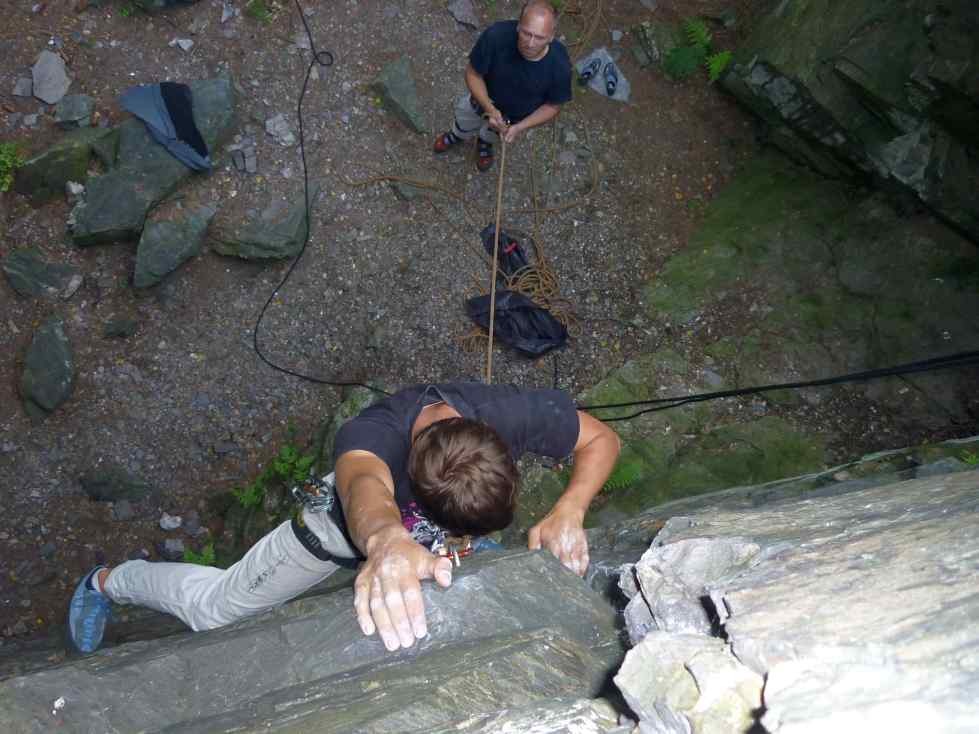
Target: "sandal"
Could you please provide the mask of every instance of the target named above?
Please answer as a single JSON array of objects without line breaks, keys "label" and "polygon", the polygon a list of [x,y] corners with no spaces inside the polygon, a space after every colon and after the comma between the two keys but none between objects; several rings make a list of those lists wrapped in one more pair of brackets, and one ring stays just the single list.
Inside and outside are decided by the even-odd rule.
[{"label": "sandal", "polygon": [[477,168],[480,172],[484,172],[493,166],[494,157],[493,144],[479,139],[477,147]]}]

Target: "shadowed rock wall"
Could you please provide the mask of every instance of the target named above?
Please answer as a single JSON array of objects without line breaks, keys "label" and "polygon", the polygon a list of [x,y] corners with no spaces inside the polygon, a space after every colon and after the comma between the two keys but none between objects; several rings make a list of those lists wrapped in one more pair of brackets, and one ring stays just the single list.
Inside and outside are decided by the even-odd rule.
[{"label": "shadowed rock wall", "polygon": [[721,83],[769,125],[771,142],[828,176],[869,176],[884,187],[908,192],[979,243],[979,58],[979,9],[972,0],[925,0],[918,2],[875,0],[840,2],[833,0],[774,0],[747,42],[737,52],[735,64]]}]

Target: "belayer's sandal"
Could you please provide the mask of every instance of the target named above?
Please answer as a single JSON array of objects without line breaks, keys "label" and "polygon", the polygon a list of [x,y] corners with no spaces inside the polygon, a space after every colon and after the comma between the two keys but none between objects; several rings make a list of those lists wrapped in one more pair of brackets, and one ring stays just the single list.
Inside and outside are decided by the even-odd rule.
[{"label": "belayer's sandal", "polygon": [[494,159],[493,145],[478,138],[477,151],[477,168],[480,172],[484,172],[492,167]]},{"label": "belayer's sandal", "polygon": [[436,138],[433,147],[433,151],[436,153],[444,153],[452,147],[461,142],[460,138],[456,136],[453,132],[447,131]]}]

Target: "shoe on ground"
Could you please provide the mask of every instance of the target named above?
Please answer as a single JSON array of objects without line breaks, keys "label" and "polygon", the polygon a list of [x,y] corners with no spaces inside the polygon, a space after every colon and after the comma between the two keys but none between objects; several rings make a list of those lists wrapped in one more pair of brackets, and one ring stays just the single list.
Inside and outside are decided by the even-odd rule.
[{"label": "shoe on ground", "polygon": [[433,147],[433,151],[436,153],[444,153],[462,141],[450,132],[452,131],[447,131],[438,136],[435,141]]},{"label": "shoe on ground", "polygon": [[584,87],[601,69],[601,59],[595,58],[590,61],[581,71],[579,74],[578,83]]},{"label": "shoe on ground", "polygon": [[97,650],[101,644],[110,608],[110,602],[106,595],[89,587],[89,580],[94,585],[98,584],[98,574],[106,567],[98,566],[81,579],[70,601],[67,635],[69,644],[80,653],[89,654]]},{"label": "shoe on ground", "polygon": [[492,167],[494,160],[493,144],[479,140],[477,150],[477,161],[476,165],[479,172],[484,172]]},{"label": "shoe on ground", "polygon": [[619,79],[617,70],[613,62],[609,62],[605,65],[603,74],[605,81],[607,95],[610,97],[614,96]]}]

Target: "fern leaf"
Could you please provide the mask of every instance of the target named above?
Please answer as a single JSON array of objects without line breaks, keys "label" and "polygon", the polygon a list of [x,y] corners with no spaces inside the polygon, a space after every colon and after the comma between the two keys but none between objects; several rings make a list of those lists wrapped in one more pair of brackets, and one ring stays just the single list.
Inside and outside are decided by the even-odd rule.
[{"label": "fern leaf", "polygon": [[706,56],[705,50],[699,46],[679,46],[672,49],[665,57],[663,63],[665,72],[671,77],[678,80],[691,76],[704,63]]},{"label": "fern leaf", "polygon": [[701,48],[706,52],[709,48],[712,40],[712,36],[705,22],[699,18],[691,18],[683,21],[683,28],[690,44]]},{"label": "fern leaf", "polygon": [[725,50],[708,56],[705,62],[710,82],[714,82],[718,80],[732,60],[732,54],[730,50]]}]

